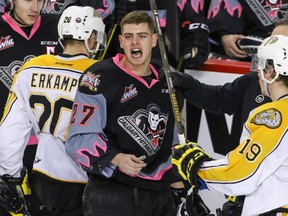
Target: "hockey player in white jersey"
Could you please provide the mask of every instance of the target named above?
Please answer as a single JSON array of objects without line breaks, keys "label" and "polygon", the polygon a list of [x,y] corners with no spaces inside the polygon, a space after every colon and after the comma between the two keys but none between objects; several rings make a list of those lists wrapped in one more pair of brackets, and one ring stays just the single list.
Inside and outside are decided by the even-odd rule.
[{"label": "hockey player in white jersey", "polygon": [[[265,39],[263,43],[259,46],[257,55],[258,59],[258,76],[262,94],[271,98],[272,102],[264,104],[250,112],[249,118],[244,125],[241,138],[241,142],[237,148],[227,154],[226,158],[215,160],[205,153],[203,149],[194,142],[184,146],[176,145],[172,161],[175,168],[182,177],[190,182],[195,188],[200,187],[199,180],[202,182],[201,186],[206,187],[211,190],[216,190],[230,196],[236,196],[245,195],[245,199],[242,214],[242,216],[280,216],[287,215],[288,211],[288,178],[287,174],[288,168],[288,134],[288,114],[287,110],[288,104],[288,58],[287,51],[288,37],[280,35],[274,35]],[[189,205],[186,198],[186,203],[182,203],[189,209]]]},{"label": "hockey player in white jersey", "polygon": [[[64,50],[63,54],[55,55],[43,55],[36,57],[25,63],[21,69],[15,76],[6,105],[0,128],[0,204],[10,212],[28,215],[27,206],[22,193],[29,194],[28,185],[22,182],[27,173],[23,167],[22,158],[32,127],[35,131],[39,141],[33,168],[33,191],[43,203],[49,212],[49,216],[82,216],[82,194],[87,178],[86,173],[67,156],[64,147],[72,112],[72,106],[78,83],[78,79],[84,70],[96,62],[91,58],[101,46],[105,45],[105,26],[97,12],[91,7],[85,7],[71,6],[64,11],[60,18],[58,25],[59,40],[63,46]],[[23,191],[15,190],[20,185]]]}]

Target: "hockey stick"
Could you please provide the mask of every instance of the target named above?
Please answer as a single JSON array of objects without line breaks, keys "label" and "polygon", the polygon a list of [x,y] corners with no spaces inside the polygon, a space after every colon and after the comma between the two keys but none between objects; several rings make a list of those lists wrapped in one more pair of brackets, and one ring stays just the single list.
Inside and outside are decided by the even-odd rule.
[{"label": "hockey stick", "polygon": [[158,35],[158,40],[163,66],[165,71],[166,79],[169,91],[169,93],[173,109],[173,111],[176,123],[178,129],[178,133],[180,144],[182,145],[186,144],[186,141],[184,133],[184,129],[181,123],[181,117],[178,104],[174,87],[172,80],[169,62],[168,63],[168,58],[166,50],[163,36],[160,24],[157,7],[155,0],[149,0],[150,5],[154,20],[156,28],[156,31]]},{"label": "hockey stick", "polygon": [[107,51],[114,36],[115,31],[117,27],[117,24],[114,24],[112,30],[111,28],[111,33],[109,34],[109,38],[106,46],[102,55],[99,60],[103,60],[105,58]]}]

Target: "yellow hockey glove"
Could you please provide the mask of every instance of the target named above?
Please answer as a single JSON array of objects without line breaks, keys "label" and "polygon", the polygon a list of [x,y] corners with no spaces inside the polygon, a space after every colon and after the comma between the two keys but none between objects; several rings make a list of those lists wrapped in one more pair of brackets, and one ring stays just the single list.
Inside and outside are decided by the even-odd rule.
[{"label": "yellow hockey glove", "polygon": [[7,174],[0,176],[0,205],[5,209],[13,216],[30,216],[29,212],[28,211],[28,207],[29,203],[28,200],[31,193],[30,187],[28,181],[28,173],[27,169],[23,168],[21,172],[21,176],[19,178],[15,178]]},{"label": "yellow hockey glove", "polygon": [[203,162],[208,160],[212,160],[212,159],[209,155],[205,153],[201,147],[197,144],[192,142],[188,142],[187,144],[183,145],[176,145],[174,151],[172,155],[172,162],[174,170],[176,170],[184,180],[186,180],[194,187],[198,188],[198,180],[197,173],[199,169]]}]

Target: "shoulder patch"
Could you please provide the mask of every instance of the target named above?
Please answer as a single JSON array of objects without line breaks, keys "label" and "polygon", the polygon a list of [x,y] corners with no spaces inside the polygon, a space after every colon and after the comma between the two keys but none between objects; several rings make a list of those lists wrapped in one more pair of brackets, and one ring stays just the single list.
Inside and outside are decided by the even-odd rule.
[{"label": "shoulder patch", "polygon": [[87,91],[88,89],[94,93],[96,93],[101,81],[100,80],[101,75],[97,75],[89,71],[88,72],[82,75],[80,79],[79,86],[79,90],[87,93]]},{"label": "shoulder patch", "polygon": [[275,108],[271,108],[262,111],[256,114],[251,121],[251,123],[253,123],[257,125],[263,125],[269,128],[277,128],[281,125],[282,121],[282,116],[280,112],[276,109]]}]

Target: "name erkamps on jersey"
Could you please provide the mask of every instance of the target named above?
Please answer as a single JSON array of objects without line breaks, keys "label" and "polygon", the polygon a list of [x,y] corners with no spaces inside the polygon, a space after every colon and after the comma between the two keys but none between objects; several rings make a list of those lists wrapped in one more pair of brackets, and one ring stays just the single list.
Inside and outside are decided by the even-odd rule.
[{"label": "name erkamps on jersey", "polygon": [[5,37],[1,37],[0,44],[0,51],[8,48],[14,46],[14,42],[13,37],[12,39],[10,35],[9,35]]}]

